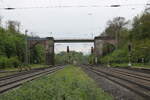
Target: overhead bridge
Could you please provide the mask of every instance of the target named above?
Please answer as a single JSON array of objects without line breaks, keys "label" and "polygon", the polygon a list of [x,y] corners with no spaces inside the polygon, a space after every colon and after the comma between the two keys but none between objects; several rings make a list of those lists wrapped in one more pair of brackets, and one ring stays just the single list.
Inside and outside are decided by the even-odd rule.
[{"label": "overhead bridge", "polygon": [[49,65],[54,65],[55,60],[54,57],[54,47],[55,45],[53,44],[58,43],[94,43],[94,49],[91,48],[91,53],[95,53],[94,54],[97,58],[102,56],[104,51],[103,49],[103,45],[104,47],[105,43],[107,43],[111,44],[115,46],[117,43],[116,39],[110,37],[104,36],[98,36],[100,37],[96,37],[93,39],[86,39],[88,38],[83,39],[79,38],[80,39],[55,39],[52,37],[41,38],[35,37],[31,37],[27,39],[28,41],[28,45],[30,49],[31,49],[37,45],[38,44],[40,44],[44,46],[45,50],[45,63]]},{"label": "overhead bridge", "polygon": [[55,39],[54,42],[57,43],[82,43],[80,42],[84,43],[83,42],[85,43],[94,42],[94,39]]}]

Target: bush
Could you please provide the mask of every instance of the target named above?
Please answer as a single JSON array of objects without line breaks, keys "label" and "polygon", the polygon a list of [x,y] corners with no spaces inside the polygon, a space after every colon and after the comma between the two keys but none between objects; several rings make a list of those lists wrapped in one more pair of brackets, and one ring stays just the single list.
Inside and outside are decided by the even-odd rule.
[{"label": "bush", "polygon": [[6,66],[7,61],[8,63],[8,58],[3,56],[1,57],[0,58],[0,68],[5,68]]},{"label": "bush", "polygon": [[144,39],[140,41],[134,41],[133,44],[132,57],[132,61],[136,63],[141,63],[141,59],[144,58],[144,62],[148,63],[150,60],[150,55],[149,50],[150,52],[150,47],[149,43],[150,45],[150,40],[148,39]]},{"label": "bush", "polygon": [[15,67],[19,66],[20,62],[17,57],[14,57],[8,58],[4,56],[3,56],[1,57],[0,58],[0,68],[13,67]]},{"label": "bush", "polygon": [[108,55],[103,57],[103,58],[100,59],[101,63],[105,64],[106,63],[110,62],[111,63],[123,63],[128,62],[128,50],[126,48],[122,48],[122,49],[115,50],[114,52]]},{"label": "bush", "polygon": [[13,66],[11,67],[18,67],[20,64],[20,60],[19,62],[18,57],[12,57],[8,60],[11,65],[11,66],[8,66],[9,67]]}]

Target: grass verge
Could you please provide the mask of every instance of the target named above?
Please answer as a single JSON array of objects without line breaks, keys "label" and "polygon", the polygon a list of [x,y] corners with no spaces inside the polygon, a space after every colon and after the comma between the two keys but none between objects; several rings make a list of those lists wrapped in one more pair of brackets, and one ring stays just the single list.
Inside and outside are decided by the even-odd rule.
[{"label": "grass verge", "polygon": [[12,72],[10,73],[0,73],[0,77],[2,77],[14,74],[17,72]]},{"label": "grass verge", "polygon": [[[20,71],[20,69],[16,68],[6,68],[4,69],[0,69],[0,70],[5,71],[11,71],[9,72],[0,72],[0,77],[2,77],[10,75],[17,73],[17,71]],[[31,69],[36,68],[41,68],[48,67],[48,65],[43,65],[37,64],[33,64],[29,66],[31,66]],[[27,69],[23,68],[22,71],[26,70]]]},{"label": "grass verge", "polygon": [[112,100],[113,98],[102,90],[96,86],[95,82],[90,78],[78,67],[73,66],[69,65],[71,66],[68,66],[62,70],[59,71],[54,74],[42,77],[39,79],[35,80],[31,82],[28,82],[22,85],[20,88],[9,91],[9,92],[2,95],[0,95],[0,100]]},{"label": "grass verge", "polygon": [[[48,67],[48,65],[35,64],[30,64],[32,65],[28,65],[32,68],[41,68]],[[3,69],[0,69],[0,70],[7,71],[18,71],[20,69],[18,68],[11,67],[7,67]],[[24,70],[29,67],[23,66],[22,69]]]}]

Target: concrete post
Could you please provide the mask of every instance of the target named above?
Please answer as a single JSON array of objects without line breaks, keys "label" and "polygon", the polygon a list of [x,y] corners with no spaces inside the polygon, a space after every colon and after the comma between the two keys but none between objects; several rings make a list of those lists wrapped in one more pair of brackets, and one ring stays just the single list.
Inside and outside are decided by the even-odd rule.
[{"label": "concrete post", "polygon": [[54,65],[54,38],[52,37],[47,37],[48,41],[47,40],[48,44],[46,48],[46,64],[49,65]]}]

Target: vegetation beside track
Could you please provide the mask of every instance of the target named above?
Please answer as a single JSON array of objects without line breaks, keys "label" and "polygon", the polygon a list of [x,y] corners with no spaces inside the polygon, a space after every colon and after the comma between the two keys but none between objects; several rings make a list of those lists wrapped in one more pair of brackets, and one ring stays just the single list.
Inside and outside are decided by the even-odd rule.
[{"label": "vegetation beside track", "polygon": [[[20,31],[20,26],[21,26],[20,22],[14,21],[9,21],[8,20],[7,25],[3,25],[1,24],[2,20],[0,15],[0,69],[9,68],[17,68],[19,66],[23,65],[25,61],[25,47],[26,43],[25,40],[26,36]],[[33,55],[31,56],[30,57],[30,64],[41,64],[45,63],[44,48],[42,45],[38,44],[30,50],[30,55]],[[3,27],[5,26],[7,26],[7,28]],[[28,35],[27,37],[32,37]]]},{"label": "vegetation beside track", "polygon": [[[150,23],[150,12],[145,11],[140,15],[136,16],[132,21],[128,21],[123,17],[116,17],[112,20],[109,20],[107,24],[107,26],[103,33],[102,32],[101,36],[108,36],[113,38],[117,40],[117,44],[115,45],[110,44],[106,42],[103,48],[103,55],[98,59],[99,63],[105,64],[109,64],[120,65],[120,66],[125,63],[126,64],[130,62],[134,63],[133,64],[133,67],[150,67],[150,52],[149,54],[150,48],[150,27],[149,29]],[[130,25],[130,29],[129,27]]]},{"label": "vegetation beside track", "polygon": [[[7,68],[4,69],[1,69],[2,71],[4,71],[4,72],[0,72],[0,77],[8,76],[8,75],[11,75],[17,73],[17,71],[25,71],[25,70],[28,70],[27,67],[23,67],[22,70],[18,69],[19,68],[11,67],[9,68],[8,66]],[[30,67],[31,69],[35,69],[35,68],[44,68],[44,67],[48,67],[48,65],[32,64],[32,65],[30,65]],[[6,72],[5,72],[6,71]]]},{"label": "vegetation beside track", "polygon": [[12,72],[6,73],[8,72],[4,73],[0,73],[0,77],[2,77],[10,75],[17,73],[16,72]]},{"label": "vegetation beside track", "polygon": [[[29,66],[31,69],[36,68],[41,68],[48,67],[48,65],[40,64],[31,64],[27,66],[19,66],[22,67],[22,70],[26,70]],[[14,68],[16,67],[7,67],[3,69],[0,69],[0,70],[5,71],[17,71],[21,69],[18,67]]]},{"label": "vegetation beside track", "polygon": [[79,67],[72,66],[70,65],[62,70],[55,73],[56,74],[49,75],[33,81],[31,82],[25,83],[24,85],[17,89],[15,89],[9,92],[2,95],[0,95],[0,100],[112,100],[113,98],[99,88],[97,88],[97,87],[93,80],[88,77]]},{"label": "vegetation beside track", "polygon": [[88,55],[85,55],[81,52],[71,51],[69,52],[61,52],[57,54],[55,54],[55,64],[61,64],[74,63],[83,64],[84,63],[88,63]]}]

